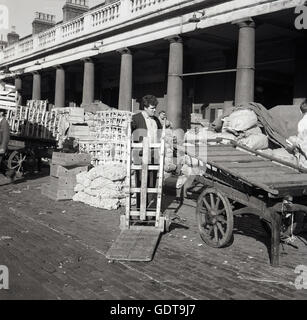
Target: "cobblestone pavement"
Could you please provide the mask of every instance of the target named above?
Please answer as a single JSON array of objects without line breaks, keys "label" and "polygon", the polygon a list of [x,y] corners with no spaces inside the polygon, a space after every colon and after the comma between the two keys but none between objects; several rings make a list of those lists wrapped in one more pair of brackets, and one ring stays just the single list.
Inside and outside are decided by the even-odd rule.
[{"label": "cobblestone pavement", "polygon": [[[307,235],[296,241],[297,249],[291,246],[281,247],[281,263],[279,268],[273,268],[269,264],[266,234],[256,217],[240,218],[235,220],[234,240],[231,246],[221,249],[210,248],[203,243],[199,236],[195,219],[195,203],[192,199],[185,201],[185,205],[180,208],[179,213],[182,220],[172,224],[170,232],[162,236],[153,261],[148,263],[124,262],[109,263],[105,254],[119,234],[119,219],[120,211],[104,211],[71,201],[65,202],[55,202],[40,194],[41,184],[46,182],[49,177],[36,177],[31,180],[21,180],[11,185],[0,179],[0,265],[8,266],[10,273],[10,290],[0,290],[0,299],[152,299],[186,299],[190,300],[235,299],[307,299],[307,290],[295,290],[294,282],[297,275],[293,272],[297,265],[307,265]],[[177,203],[172,203],[171,207],[176,207]]]}]

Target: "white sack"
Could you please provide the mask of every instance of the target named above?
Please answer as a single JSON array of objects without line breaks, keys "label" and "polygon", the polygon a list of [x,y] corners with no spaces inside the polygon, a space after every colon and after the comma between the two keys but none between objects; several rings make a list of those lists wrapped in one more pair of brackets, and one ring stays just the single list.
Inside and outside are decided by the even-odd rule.
[{"label": "white sack", "polygon": [[257,120],[258,122],[257,116],[254,111],[247,109],[243,109],[245,110],[238,110],[233,112],[226,118],[225,119],[224,125],[223,127],[229,131],[231,132],[236,131],[236,132],[240,131],[244,131],[249,129],[254,126],[257,125]]}]

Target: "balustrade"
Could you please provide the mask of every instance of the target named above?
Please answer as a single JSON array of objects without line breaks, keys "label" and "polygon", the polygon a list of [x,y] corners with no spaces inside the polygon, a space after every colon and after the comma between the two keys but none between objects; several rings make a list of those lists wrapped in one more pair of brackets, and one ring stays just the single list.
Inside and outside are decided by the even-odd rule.
[{"label": "balustrade", "polygon": [[[0,55],[0,64],[6,63],[12,60],[21,58],[25,55],[53,47],[54,46],[70,40],[74,40],[77,37],[101,30],[108,27],[123,23],[128,17],[135,18],[144,14],[148,14],[149,11],[156,12],[157,9],[167,8],[168,4],[170,6],[182,2],[186,2],[186,0],[120,0],[110,3],[90,11],[81,16],[70,21],[56,26],[43,32],[20,41],[19,42],[4,49]],[[54,16],[50,15],[46,16],[42,16],[42,13],[36,13],[38,19],[44,18],[54,22]]]}]

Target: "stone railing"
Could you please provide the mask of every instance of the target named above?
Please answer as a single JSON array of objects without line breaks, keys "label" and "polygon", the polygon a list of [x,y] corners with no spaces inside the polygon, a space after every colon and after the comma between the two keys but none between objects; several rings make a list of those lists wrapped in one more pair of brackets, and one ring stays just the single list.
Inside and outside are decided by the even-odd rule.
[{"label": "stone railing", "polygon": [[166,0],[132,0],[131,3],[131,10],[132,12],[136,12],[144,9],[147,7],[154,6],[168,1]]},{"label": "stone railing", "polygon": [[39,34],[38,37],[38,44],[40,48],[44,48],[44,47],[54,43],[56,38],[55,37],[56,33],[55,28],[53,28],[51,29],[46,31]]},{"label": "stone railing", "polygon": [[27,38],[19,42],[17,45],[18,50],[20,54],[23,54],[33,50],[33,38],[31,37],[29,38]]},{"label": "stone railing", "polygon": [[84,16],[81,17],[67,22],[61,26],[60,35],[63,40],[77,37],[79,35],[84,31],[84,20],[85,20]]},{"label": "stone railing", "polygon": [[21,59],[27,56],[41,52],[43,50],[50,49],[56,46],[60,46],[79,38],[89,36],[93,33],[102,32],[107,28],[119,26],[121,24],[134,19],[169,8],[176,5],[190,2],[187,0],[119,0],[89,11],[81,16],[65,23],[59,24],[43,32],[24,39],[0,51],[0,65],[4,65],[15,60]]}]

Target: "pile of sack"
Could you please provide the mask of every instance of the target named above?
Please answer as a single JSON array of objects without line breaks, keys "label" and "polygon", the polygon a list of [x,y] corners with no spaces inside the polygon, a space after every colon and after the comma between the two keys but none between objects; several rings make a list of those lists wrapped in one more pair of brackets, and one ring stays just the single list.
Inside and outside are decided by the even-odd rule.
[{"label": "pile of sack", "polygon": [[224,118],[224,124],[223,122],[222,132],[226,132],[232,134],[234,139],[239,143],[248,147],[254,150],[260,150],[268,148],[269,141],[267,136],[262,133],[261,129],[258,124],[258,119],[256,114],[253,110],[247,109],[238,109],[230,114],[229,116]]},{"label": "pile of sack", "polygon": [[73,198],[74,201],[79,201],[94,207],[110,210],[117,209],[121,206],[125,205],[126,195],[125,190],[127,169],[125,164],[112,162],[97,166],[87,172],[83,172],[77,175],[77,184],[75,188],[76,193]]}]

